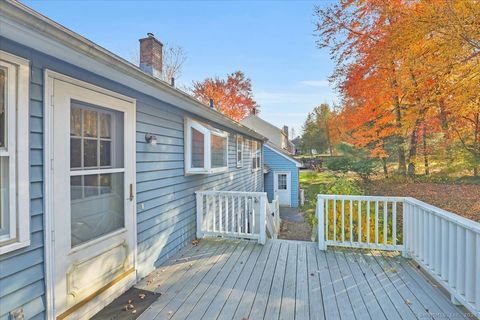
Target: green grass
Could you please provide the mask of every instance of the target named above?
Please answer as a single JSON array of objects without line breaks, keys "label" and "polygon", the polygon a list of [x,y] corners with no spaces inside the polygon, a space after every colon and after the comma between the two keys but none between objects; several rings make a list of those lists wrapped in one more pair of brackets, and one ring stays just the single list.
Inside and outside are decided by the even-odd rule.
[{"label": "green grass", "polygon": [[320,194],[324,194],[328,192],[329,186],[334,183],[338,178],[335,174],[329,171],[320,172],[308,171],[300,171],[300,188],[305,189],[305,202],[302,209],[308,222],[312,225],[316,224],[315,212],[316,206],[316,195]]}]

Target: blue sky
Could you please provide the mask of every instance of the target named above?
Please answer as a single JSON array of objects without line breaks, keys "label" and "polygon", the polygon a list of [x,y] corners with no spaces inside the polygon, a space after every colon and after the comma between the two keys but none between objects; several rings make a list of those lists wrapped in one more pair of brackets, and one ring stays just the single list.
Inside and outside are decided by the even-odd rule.
[{"label": "blue sky", "polygon": [[161,42],[183,46],[187,54],[182,75],[175,83],[190,86],[193,80],[198,80],[217,75],[222,77],[237,70],[243,70],[252,81],[255,99],[261,107],[261,117],[279,127],[285,124],[293,127],[298,134],[307,114],[317,105],[324,102],[331,104],[338,100],[335,90],[330,87],[327,80],[332,71],[333,65],[326,51],[315,48],[313,8],[315,4],[328,5],[329,1],[250,1],[37,1],[22,1],[27,5],[127,60],[131,60],[138,55],[138,39],[152,31]]}]

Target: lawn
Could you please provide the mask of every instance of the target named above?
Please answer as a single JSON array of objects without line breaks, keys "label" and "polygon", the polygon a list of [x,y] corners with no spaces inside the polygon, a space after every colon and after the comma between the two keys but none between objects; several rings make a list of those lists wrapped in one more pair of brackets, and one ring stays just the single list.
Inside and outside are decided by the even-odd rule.
[{"label": "lawn", "polygon": [[[468,179],[440,180],[435,178],[405,179],[392,178],[388,179],[378,179],[368,183],[360,183],[356,177],[352,175],[345,176],[329,171],[320,172],[308,171],[300,171],[300,187],[305,190],[306,201],[302,209],[304,210],[306,219],[311,223],[316,223],[315,214],[316,199],[315,196],[320,193],[333,194],[358,194],[388,196],[410,196],[446,210],[463,216],[475,221],[480,222],[480,185],[476,180]],[[339,180],[349,180],[354,187],[344,183],[339,185]]]}]

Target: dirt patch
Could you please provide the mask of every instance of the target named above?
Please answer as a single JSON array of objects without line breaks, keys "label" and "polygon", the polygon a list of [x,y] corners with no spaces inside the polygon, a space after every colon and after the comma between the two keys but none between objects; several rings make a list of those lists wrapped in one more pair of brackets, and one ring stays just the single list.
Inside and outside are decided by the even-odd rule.
[{"label": "dirt patch", "polygon": [[409,196],[446,210],[460,215],[475,221],[480,222],[480,185],[461,185],[430,183],[421,183],[417,182],[397,184],[389,182],[376,181],[369,184],[364,185],[365,195],[392,196]]},{"label": "dirt patch", "polygon": [[312,229],[309,223],[305,221],[303,222],[292,222],[284,220],[283,219],[280,230],[279,239],[298,240],[307,241],[311,241],[311,233]]}]

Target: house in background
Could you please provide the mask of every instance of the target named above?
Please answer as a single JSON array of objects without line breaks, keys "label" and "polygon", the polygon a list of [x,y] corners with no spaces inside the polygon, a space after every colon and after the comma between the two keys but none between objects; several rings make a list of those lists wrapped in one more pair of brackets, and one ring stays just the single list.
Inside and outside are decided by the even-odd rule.
[{"label": "house in background", "polygon": [[281,206],[298,207],[299,203],[299,170],[301,163],[292,157],[292,144],[288,139],[288,127],[284,126],[282,130],[262,119],[257,114],[252,114],[241,121],[242,124],[263,135],[270,140],[263,146],[264,162],[265,166],[264,171],[265,176],[264,179],[265,188],[270,202],[277,197]]},{"label": "house in background", "polygon": [[[140,68],[130,63],[18,2],[0,1],[0,281],[0,319],[87,319],[182,248],[194,238],[198,229],[196,192],[204,190],[247,192],[264,195],[261,151],[264,137],[203,104],[156,77],[162,70],[162,44],[151,34],[140,40]],[[252,229],[253,222],[238,230],[244,233]]]}]

